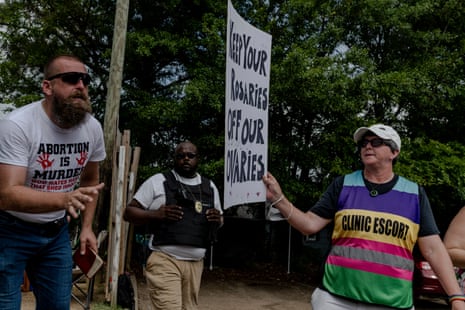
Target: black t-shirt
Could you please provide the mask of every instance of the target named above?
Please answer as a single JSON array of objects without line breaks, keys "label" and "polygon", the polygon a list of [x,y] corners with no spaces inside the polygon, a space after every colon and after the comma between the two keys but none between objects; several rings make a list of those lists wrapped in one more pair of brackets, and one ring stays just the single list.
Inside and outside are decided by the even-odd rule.
[{"label": "black t-shirt", "polygon": [[[340,176],[335,178],[320,199],[310,210],[317,215],[326,219],[333,219],[338,209],[338,199],[343,187],[344,176]],[[436,224],[427,195],[423,187],[419,186],[420,212],[420,224],[419,237],[439,234],[439,230]],[[373,184],[364,179],[366,185],[369,190],[376,188],[379,196],[391,190],[400,178],[396,175],[390,182],[378,185]]]}]

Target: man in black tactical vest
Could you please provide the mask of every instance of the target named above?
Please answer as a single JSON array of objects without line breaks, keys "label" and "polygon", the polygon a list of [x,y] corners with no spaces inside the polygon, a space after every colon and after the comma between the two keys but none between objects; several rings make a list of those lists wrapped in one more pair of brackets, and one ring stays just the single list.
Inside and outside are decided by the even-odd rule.
[{"label": "man in black tactical vest", "polygon": [[153,234],[148,246],[152,252],[147,260],[146,269],[146,276],[150,291],[150,296],[154,309],[160,310],[183,309],[190,310],[198,308],[198,299],[206,249],[211,243],[216,241],[216,231],[223,223],[223,219],[219,191],[213,182],[197,173],[197,169],[199,161],[197,147],[190,142],[182,142],[176,147],[174,155],[174,169],[166,172],[153,175],[142,184],[127,207],[124,213],[124,219],[135,224],[147,224]]}]

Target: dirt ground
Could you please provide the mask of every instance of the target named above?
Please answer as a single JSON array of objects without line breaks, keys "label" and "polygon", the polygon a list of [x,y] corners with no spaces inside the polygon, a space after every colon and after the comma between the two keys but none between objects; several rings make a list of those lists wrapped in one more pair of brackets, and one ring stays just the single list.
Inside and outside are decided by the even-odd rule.
[{"label": "dirt ground", "polygon": [[[272,310],[277,309],[296,310],[311,309],[309,302],[310,297],[313,287],[309,284],[303,283],[294,276],[290,275],[283,271],[272,270],[261,272],[238,270],[223,268],[214,268],[212,271],[207,268],[204,270],[199,300],[199,310],[254,310],[265,309]],[[142,277],[138,277],[138,282],[137,289],[139,310],[152,310],[148,295],[146,283]],[[23,292],[23,300],[21,310],[35,310],[35,302],[32,292]],[[98,282],[96,284],[93,301],[93,304],[104,303],[104,290]],[[83,310],[83,307],[73,301],[71,310]]]},{"label": "dirt ground", "polygon": [[311,309],[310,304],[310,295],[314,287],[295,279],[294,275],[288,275],[285,271],[269,270],[268,274],[251,272],[219,269],[213,271],[205,270],[200,295],[199,302],[201,310],[253,310],[266,309],[273,310],[277,309],[296,310]]},{"label": "dirt ground", "polygon": [[[283,270],[270,267],[260,271],[240,270],[224,268],[205,269],[203,276],[199,302],[199,310],[279,310],[283,309],[290,310],[311,310],[310,301],[310,296],[315,286],[312,280],[300,274],[289,274]],[[147,286],[142,276],[137,277],[138,310],[152,310],[148,295]],[[96,280],[95,292],[92,305],[105,303],[103,283]],[[416,305],[416,310],[430,310],[449,309],[443,304],[427,301]],[[22,310],[35,310],[35,304],[32,292],[23,292]],[[71,310],[83,310],[82,306],[73,301]]]},{"label": "dirt ground", "polygon": [[[273,269],[266,271],[252,271],[222,268],[215,268],[212,270],[206,269],[204,270],[199,300],[199,310],[257,310],[264,309],[273,310],[277,309],[296,310],[310,310],[311,308],[309,303],[310,295],[313,290],[312,285],[304,283],[293,275],[289,275],[284,271]],[[140,310],[152,310],[148,296],[146,285],[144,281],[139,281],[138,286],[138,293],[139,297],[138,302]]]}]

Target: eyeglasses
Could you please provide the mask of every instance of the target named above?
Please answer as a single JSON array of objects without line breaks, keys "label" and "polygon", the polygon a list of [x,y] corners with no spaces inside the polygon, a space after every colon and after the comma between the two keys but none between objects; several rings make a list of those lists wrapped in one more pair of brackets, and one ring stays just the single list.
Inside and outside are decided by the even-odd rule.
[{"label": "eyeglasses", "polygon": [[370,143],[372,147],[376,148],[381,146],[384,145],[388,145],[386,141],[384,139],[378,138],[371,139],[373,140],[364,139],[358,142],[358,145],[360,148],[365,147]]},{"label": "eyeglasses", "polygon": [[175,158],[178,160],[184,159],[186,156],[190,159],[192,159],[196,157],[197,155],[196,153],[188,152],[186,153],[179,153],[175,154]]},{"label": "eyeglasses", "polygon": [[81,79],[85,87],[89,85],[91,81],[91,77],[88,73],[76,72],[64,72],[66,73],[62,73],[54,75],[46,79],[50,81],[54,79],[59,78],[64,82],[68,84],[73,85],[77,84]]}]

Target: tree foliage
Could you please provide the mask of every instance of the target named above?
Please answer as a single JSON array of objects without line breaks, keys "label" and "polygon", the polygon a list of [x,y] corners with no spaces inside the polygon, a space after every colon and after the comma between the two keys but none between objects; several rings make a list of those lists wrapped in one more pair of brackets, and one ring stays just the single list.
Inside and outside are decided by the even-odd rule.
[{"label": "tree foliage", "polygon": [[[426,187],[435,212],[446,223],[462,204],[465,197],[463,172],[464,134],[464,95],[465,4],[460,0],[408,0],[353,0],[349,1],[321,0],[232,1],[237,11],[254,26],[271,34],[273,39],[271,65],[269,145],[269,168],[280,180],[286,192],[299,208],[306,209],[314,203],[334,177],[356,169],[359,164],[351,134],[358,126],[381,122],[394,126],[402,136],[402,150],[396,171]],[[120,129],[131,129],[132,143],[142,147],[140,180],[169,166],[171,149],[179,141],[189,139],[199,146],[202,157],[202,171],[212,177],[221,190],[223,184],[225,61],[227,2],[207,0],[137,0],[130,2],[126,52],[120,111]],[[3,27],[0,36],[2,51],[0,62],[0,101],[20,106],[40,97],[41,66],[51,54],[70,52],[79,56],[87,63],[94,78],[91,89],[97,118],[103,119],[112,42],[115,0],[76,0],[69,2],[49,0],[24,1],[10,1],[0,4],[0,23]]]}]

